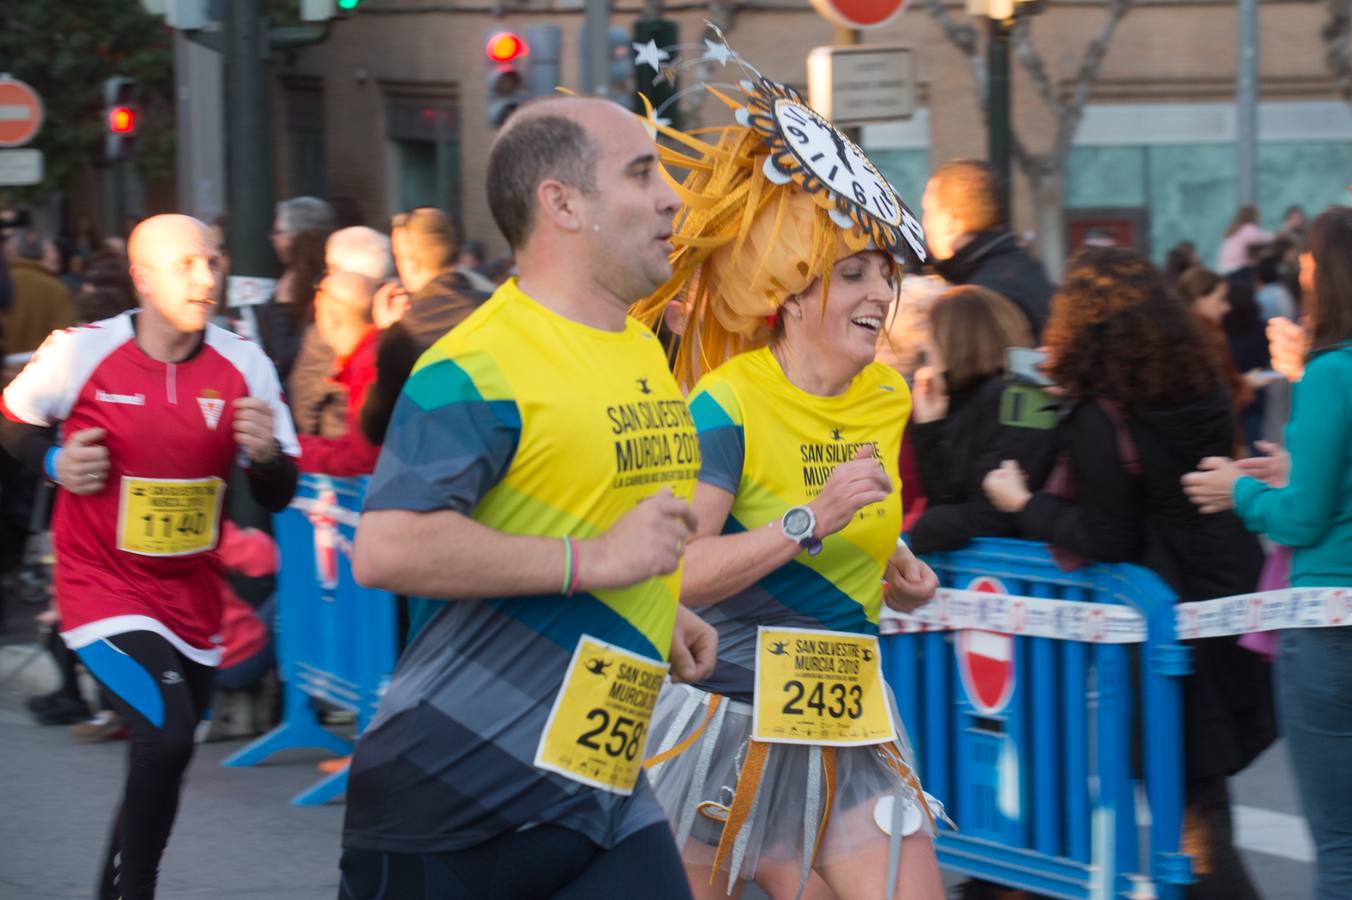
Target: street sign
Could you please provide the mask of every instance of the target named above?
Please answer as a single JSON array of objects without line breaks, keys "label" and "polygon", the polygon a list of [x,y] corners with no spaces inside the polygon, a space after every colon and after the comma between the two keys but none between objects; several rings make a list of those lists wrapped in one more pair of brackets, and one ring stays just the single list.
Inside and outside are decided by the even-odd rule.
[{"label": "street sign", "polygon": [[43,154],[35,149],[9,149],[0,151],[0,186],[20,186],[38,184],[43,180]]},{"label": "street sign", "polygon": [[252,306],[266,303],[275,295],[277,280],[271,278],[233,275],[228,278],[227,291],[227,306],[234,308]]},{"label": "street sign", "polygon": [[42,126],[44,115],[43,105],[37,92],[28,84],[0,73],[0,147],[17,147],[26,144],[36,136]]},{"label": "street sign", "polygon": [[819,14],[838,26],[854,29],[871,29],[883,26],[892,21],[904,8],[906,0],[812,0],[812,4]]},{"label": "street sign", "polygon": [[845,47],[817,47],[808,56],[809,102],[812,107],[840,128],[912,117],[916,104],[916,84],[914,55],[910,49],[891,45],[868,45]]},{"label": "street sign", "polygon": [[[956,637],[955,648],[960,677],[969,701],[981,715],[992,716],[1000,714],[1008,704],[1015,686],[1014,639],[1008,635],[976,630],[961,631]],[[983,576],[976,579],[965,589],[982,593],[1009,594],[1001,582],[993,578]]]}]

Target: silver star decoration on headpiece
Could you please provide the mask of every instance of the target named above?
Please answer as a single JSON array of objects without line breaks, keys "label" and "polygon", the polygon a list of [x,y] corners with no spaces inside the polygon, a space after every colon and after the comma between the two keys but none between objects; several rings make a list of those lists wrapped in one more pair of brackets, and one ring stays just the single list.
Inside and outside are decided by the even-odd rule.
[{"label": "silver star decoration on headpiece", "polygon": [[733,54],[730,48],[724,42],[718,42],[705,38],[704,43],[707,48],[703,58],[704,60],[715,61],[722,65],[726,66]]},{"label": "silver star decoration on headpiece", "polygon": [[634,62],[636,66],[641,65],[648,65],[656,72],[660,72],[662,63],[670,58],[670,54],[657,46],[655,40],[649,39],[646,44],[632,43],[635,54]]}]

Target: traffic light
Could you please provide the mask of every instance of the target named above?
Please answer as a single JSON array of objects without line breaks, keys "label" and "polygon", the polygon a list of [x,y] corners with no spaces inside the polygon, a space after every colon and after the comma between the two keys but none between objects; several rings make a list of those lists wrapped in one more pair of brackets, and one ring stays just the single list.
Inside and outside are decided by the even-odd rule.
[{"label": "traffic light", "polygon": [[[633,93],[646,97],[655,109],[661,108],[678,90],[677,85],[663,77],[649,65],[637,61],[636,52],[625,55],[631,61],[634,84]],[[650,40],[660,49],[676,46],[678,40],[677,23],[667,20],[639,20],[634,23],[633,45],[640,47],[647,45]],[[681,128],[675,103],[663,110],[661,116],[672,123],[673,127]],[[637,108],[641,111],[643,107],[640,103]]]},{"label": "traffic light", "polygon": [[527,73],[530,49],[523,37],[512,31],[494,31],[488,38],[485,49],[487,67],[486,84],[488,119],[491,128],[501,127],[516,108],[529,98],[527,87]]},{"label": "traffic light", "polygon": [[104,80],[105,159],[109,161],[126,159],[134,153],[139,122],[140,112],[137,102],[137,83],[134,79],[122,76],[114,76]]}]

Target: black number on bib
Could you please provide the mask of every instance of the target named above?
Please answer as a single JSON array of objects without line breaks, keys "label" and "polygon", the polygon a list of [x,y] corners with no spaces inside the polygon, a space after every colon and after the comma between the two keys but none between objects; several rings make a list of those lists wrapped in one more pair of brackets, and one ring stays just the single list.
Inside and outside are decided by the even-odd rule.
[{"label": "black number on bib", "polygon": [[839,719],[845,715],[846,711],[845,701],[846,691],[846,686],[840,683],[833,683],[829,689],[834,701],[828,710],[828,714],[833,718]]},{"label": "black number on bib", "polygon": [[796,695],[786,702],[782,710],[785,715],[804,715],[803,709],[796,705],[803,700],[805,689],[802,682],[795,680],[791,680],[785,683],[785,692],[794,691]]},{"label": "black number on bib", "polygon": [[821,682],[817,682],[811,692],[807,701],[807,705],[816,711],[819,717],[825,714],[824,691],[824,686]]},{"label": "black number on bib", "polygon": [[600,723],[596,728],[581,735],[577,740],[578,744],[593,750],[603,750],[602,746],[591,739],[605,732],[610,723],[609,715],[604,709],[592,709],[586,716],[587,721],[593,721],[599,719]]},{"label": "black number on bib", "polygon": [[644,731],[644,724],[640,722],[635,727],[629,742],[625,745],[624,752],[626,760],[633,761],[636,757],[639,751]]},{"label": "black number on bib", "polygon": [[610,732],[610,739],[605,746],[605,752],[612,757],[618,757],[624,753],[627,744],[630,740],[630,734],[627,729],[635,724],[634,720],[623,716],[617,716]]},{"label": "black number on bib", "polygon": [[848,717],[852,719],[858,719],[862,714],[862,687],[859,685],[852,685],[849,689],[849,694],[853,704],[847,712]]}]

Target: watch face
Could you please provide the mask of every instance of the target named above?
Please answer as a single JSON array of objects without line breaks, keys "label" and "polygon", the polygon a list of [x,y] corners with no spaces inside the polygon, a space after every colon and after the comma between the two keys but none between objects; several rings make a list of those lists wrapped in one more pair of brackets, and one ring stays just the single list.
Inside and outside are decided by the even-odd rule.
[{"label": "watch face", "polygon": [[780,183],[792,181],[830,211],[833,219],[843,228],[860,232],[876,246],[901,261],[908,251],[917,261],[924,262],[928,257],[921,223],[904,205],[891,185],[857,145],[811,108],[791,88],[763,79],[756,83],[743,83],[749,99],[740,120],[762,134],[771,151],[765,174]]},{"label": "watch face", "polygon": [[784,518],[784,529],[788,534],[796,539],[806,536],[811,527],[811,517],[806,510],[796,508],[788,511]]}]

